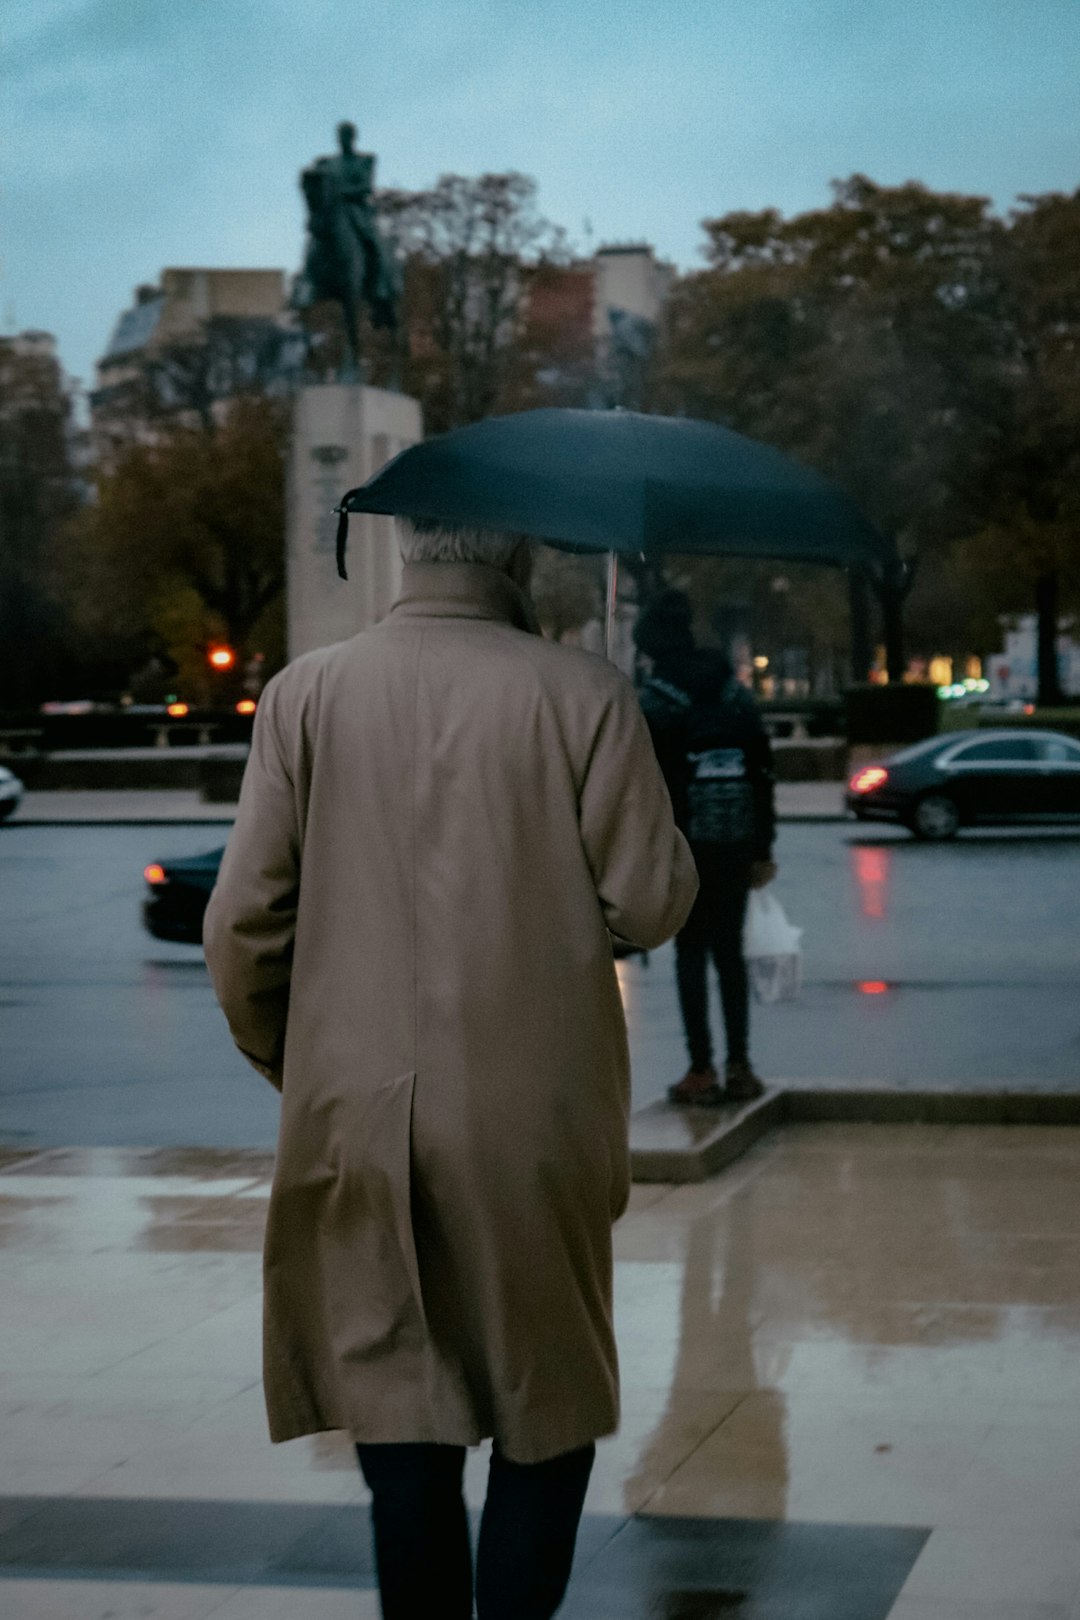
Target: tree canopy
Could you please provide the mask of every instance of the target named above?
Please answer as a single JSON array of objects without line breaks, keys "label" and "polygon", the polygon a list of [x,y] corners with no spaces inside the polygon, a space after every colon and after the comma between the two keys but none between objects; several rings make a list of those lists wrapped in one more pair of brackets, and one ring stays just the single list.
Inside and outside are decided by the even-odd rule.
[{"label": "tree canopy", "polygon": [[[1080,609],[1080,192],[1023,198],[1002,218],[985,198],[935,192],[916,182],[889,187],[857,174],[834,184],[831,205],[787,218],[775,210],[737,211],[705,220],[705,266],[676,280],[655,343],[642,355],[633,395],[646,408],[713,419],[783,449],[837,481],[916,566],[907,615],[910,641],[921,651],[989,651],[999,645],[1001,616],[1041,609],[1043,689],[1052,690],[1055,615]],[[289,391],[299,380],[332,376],[341,357],[337,310],[323,304],[304,314],[308,344],[281,323],[213,320],[200,334],[154,353],[118,404],[121,431],[95,471],[92,501],[78,517],[58,569],[56,537],[78,499],[65,396],[49,366],[8,344],[0,353],[0,591],[8,702],[41,686],[39,665],[77,668],[89,648],[103,666],[165,653],[194,679],[208,638],[266,651],[270,667],[283,655],[284,477]],[[377,203],[403,273],[403,322],[398,332],[364,331],[370,381],[419,396],[429,433],[536,404],[590,404],[605,396],[590,269],[539,210],[535,182],[513,172],[447,176],[421,192],[383,191]],[[838,676],[849,634],[847,590],[841,577],[710,559],[675,567],[700,596],[702,623],[721,635],[737,618]],[[577,565],[548,561],[541,570],[549,620],[562,627],[594,601],[596,582]]]},{"label": "tree canopy", "polygon": [[1037,578],[1059,573],[1068,602],[1080,601],[1076,498],[1080,392],[1076,364],[1080,319],[1080,194],[1027,199],[1006,221],[993,216],[987,199],[933,192],[914,182],[890,189],[858,175],[835,185],[832,206],[786,219],[774,210],[735,213],[705,221],[707,269],[684,277],[672,295],[653,378],[652,406],[714,419],[780,446],[838,481],[919,567],[909,613],[917,636],[944,647],[997,643],[996,615],[1032,609]]},{"label": "tree canopy", "polygon": [[81,496],[73,458],[71,403],[57,359],[47,346],[21,339],[0,340],[0,704],[10,707],[27,706],[79,672],[78,651],[53,587],[58,537]]},{"label": "tree canopy", "polygon": [[93,499],[81,512],[70,540],[75,609],[88,632],[121,637],[132,668],[154,654],[165,655],[178,670],[177,681],[188,700],[208,701],[216,689],[204,655],[210,643],[221,640],[235,649],[240,661],[260,651],[274,668],[284,656],[281,598],[284,581],[284,471],[288,413],[281,401],[244,394],[218,410],[212,431],[180,419],[161,422],[152,437],[123,446],[98,472]]}]

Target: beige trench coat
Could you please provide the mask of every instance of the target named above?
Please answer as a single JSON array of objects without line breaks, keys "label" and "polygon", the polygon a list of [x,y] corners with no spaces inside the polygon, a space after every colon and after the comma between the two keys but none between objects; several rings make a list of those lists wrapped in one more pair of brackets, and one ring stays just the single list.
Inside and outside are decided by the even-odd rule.
[{"label": "beige trench coat", "polygon": [[237,1045],[282,1091],[280,1138],[266,1237],[264,1375],[272,1439],[342,1428],[361,1441],[474,1444],[491,1435],[515,1461],[539,1461],[611,1432],[618,1424],[618,1377],[611,1317],[611,1225],[628,1198],[628,1056],[609,931],[643,946],[656,946],[682,926],[698,886],[630,683],[604,659],[541,639],[526,596],[500,570],[476,564],[410,564],[401,598],[380,626],[298,659],[268,685],[260,704],[236,822],[205,920],[206,960]]}]

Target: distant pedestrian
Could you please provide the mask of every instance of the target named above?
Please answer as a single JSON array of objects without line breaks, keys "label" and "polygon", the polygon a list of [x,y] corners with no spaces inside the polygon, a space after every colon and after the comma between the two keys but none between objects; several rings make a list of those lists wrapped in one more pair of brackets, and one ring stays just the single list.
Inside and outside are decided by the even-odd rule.
[{"label": "distant pedestrian", "polygon": [[[664,592],[640,615],[634,641],[651,665],[638,693],[673,803],[676,820],[690,842],[701,880],[697,900],[675,943],[678,991],[689,1056],[689,1070],[667,1093],[674,1103],[711,1105],[752,1099],[765,1089],[749,1057],[749,982],[742,941],[749,893],[771,881],[778,870],[771,856],[775,835],[774,781],[770,745],[751,693],[736,679],[730,660],[721,650],[695,646],[691,603],[682,591]],[[715,1067],[708,1009],[708,963],[710,956],[718,973],[726,1041],[726,1060],[723,1085]]]},{"label": "distant pedestrian", "polygon": [[470,1620],[474,1586],[462,1477],[466,1446],[495,1441],[474,1582],[480,1620],[548,1620],[564,1596],[596,1440],[618,1426],[618,1376],[612,1322],[612,1227],[629,1195],[627,1045],[610,935],[649,947],[673,935],[688,915],[697,884],[631,683],[603,658],[542,640],[527,590],[532,551],[512,536],[401,523],[405,583],[399,601],[378,627],[300,658],[269,683],[260,700],[237,819],[205,920],[207,962],[238,1047],[283,1094],[280,1137],[266,1239],[264,1375],[272,1439],[343,1429],[353,1437],[370,1491],[383,1616],[388,1620]]}]

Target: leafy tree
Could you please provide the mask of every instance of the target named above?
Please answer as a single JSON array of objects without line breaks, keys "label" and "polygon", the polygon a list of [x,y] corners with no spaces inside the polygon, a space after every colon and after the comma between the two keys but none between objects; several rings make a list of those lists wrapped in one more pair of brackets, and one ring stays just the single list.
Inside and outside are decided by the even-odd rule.
[{"label": "leafy tree", "polygon": [[1055,652],[1059,610],[1080,611],[1080,192],[1022,198],[1000,248],[1005,306],[1007,392],[993,428],[993,455],[987,459],[985,517],[962,549],[962,558],[985,599],[990,592],[998,611],[1017,613],[1037,608],[1039,624],[1039,701],[1050,706],[1061,698]]},{"label": "leafy tree", "polygon": [[79,485],[72,459],[70,401],[58,363],[48,344],[28,337],[0,340],[0,706],[28,706],[58,693],[54,684],[81,676],[77,652],[53,587],[56,535],[79,501]]},{"label": "leafy tree", "polygon": [[935,193],[916,183],[887,189],[857,175],[835,186],[833,206],[786,220],[773,209],[706,221],[708,269],[686,278],[673,295],[653,384],[654,405],[713,418],[777,445],[836,479],[917,566],[907,617],[925,646],[957,652],[998,644],[1000,615],[1040,609],[1040,693],[1045,702],[1057,697],[1053,645],[1058,609],[1080,607],[1080,372],[1080,193],[1025,198],[1006,221],[993,217],[984,198]]},{"label": "leafy tree", "polygon": [[100,454],[91,503],[71,529],[70,545],[79,562],[68,592],[80,625],[102,645],[107,637],[125,667],[124,686],[152,693],[166,683],[196,702],[213,701],[231,693],[232,680],[207,667],[207,645],[217,640],[235,647],[240,667],[257,648],[270,671],[284,660],[284,486],[291,389],[299,377],[305,346],[302,335],[265,318],[218,317],[144,354],[95,404],[95,434]]},{"label": "leafy tree", "polygon": [[93,395],[95,435],[103,451],[155,433],[159,425],[184,421],[212,438],[216,432],[227,402],[241,396],[285,398],[301,375],[305,346],[303,334],[269,319],[216,315],[201,323],[198,329],[148,349],[127,369],[121,380]]},{"label": "leafy tree", "polygon": [[541,216],[537,208],[535,181],[517,172],[441,176],[434,188],[417,192],[383,191],[378,202],[387,232],[396,240],[404,265],[404,321],[410,350],[404,361],[404,385],[422,400],[428,431],[441,431],[516,405],[515,392],[521,381],[522,342],[526,327],[529,279],[537,267],[566,260],[564,235]]},{"label": "leafy tree", "polygon": [[180,418],[161,423],[151,438],[126,445],[98,473],[94,500],[79,517],[71,543],[79,564],[78,612],[88,630],[99,635],[122,632],[133,662],[164,651],[179,671],[185,696],[203,702],[217,691],[204,657],[208,643],[220,639],[236,649],[241,661],[261,650],[271,670],[284,659],[280,604],[284,582],[284,496],[287,411],[284,402],[247,395],[218,408],[211,432]]},{"label": "leafy tree", "polygon": [[[833,696],[847,683],[848,605],[844,584],[838,570],[803,564],[780,564],[764,560],[698,556],[673,558],[666,570],[666,581],[686,590],[697,607],[695,631],[699,641],[718,643],[734,654],[752,633],[753,652],[768,657],[768,674],[778,682],[777,695],[782,696],[785,677],[808,682],[813,696]],[[653,581],[644,581],[643,595],[655,588]]]},{"label": "leafy tree", "polygon": [[652,396],[657,405],[712,418],[781,447],[835,479],[885,532],[895,536],[905,556],[925,566],[948,540],[966,531],[989,452],[984,424],[988,405],[1000,412],[1006,391],[1001,276],[995,253],[1004,227],[990,215],[986,199],[932,193],[917,183],[887,189],[859,175],[835,185],[833,206],[785,220],[775,211],[737,213],[706,222],[710,268],[685,279],[672,296]]}]

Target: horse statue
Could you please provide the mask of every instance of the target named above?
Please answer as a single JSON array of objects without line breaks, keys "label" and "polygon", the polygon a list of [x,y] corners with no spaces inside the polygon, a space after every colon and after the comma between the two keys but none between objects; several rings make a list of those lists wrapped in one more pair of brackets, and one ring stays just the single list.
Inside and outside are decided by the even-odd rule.
[{"label": "horse statue", "polygon": [[355,150],[356,126],[347,122],[338,125],[339,154],[318,158],[301,173],[300,181],[308,212],[308,237],[303,268],[296,281],[291,301],[294,308],[303,309],[323,300],[337,301],[342,309],[353,377],[361,373],[358,309],[366,304],[375,328],[397,329],[401,281],[393,254],[380,234],[373,197],[375,156]]}]

